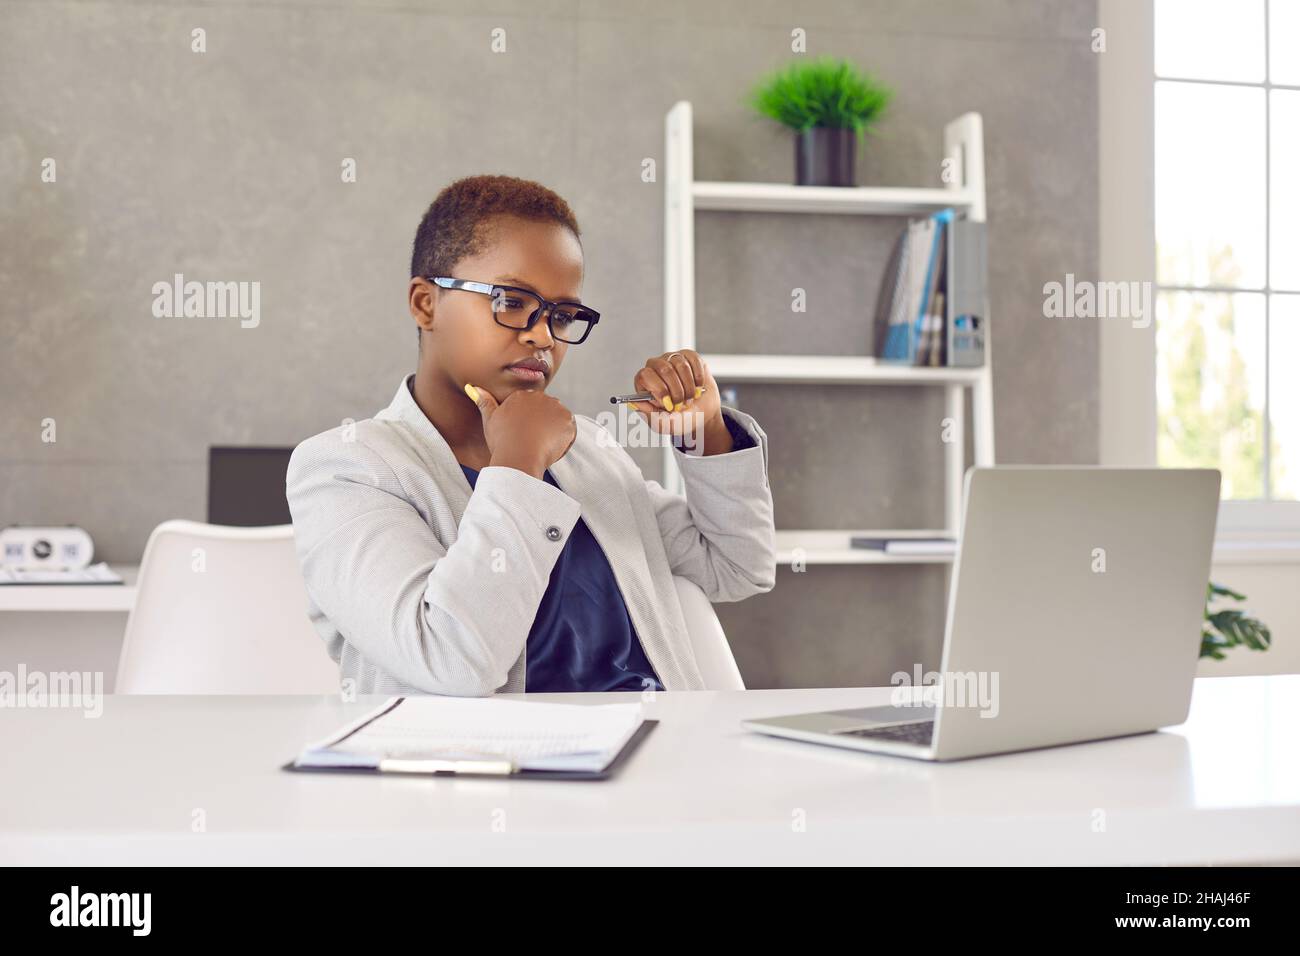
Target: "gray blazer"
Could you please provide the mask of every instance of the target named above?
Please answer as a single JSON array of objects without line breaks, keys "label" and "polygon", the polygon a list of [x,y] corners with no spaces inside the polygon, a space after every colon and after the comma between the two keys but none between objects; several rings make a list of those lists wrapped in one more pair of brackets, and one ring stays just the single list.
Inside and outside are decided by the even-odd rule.
[{"label": "gray blazer", "polygon": [[756,447],[708,457],[674,451],[686,488],[683,498],[644,478],[633,459],[595,419],[576,414],[576,440],[549,470],[562,490],[511,467],[485,466],[472,490],[447,442],[416,404],[406,376],[390,405],[373,418],[331,429],[298,444],[288,466],[287,493],[312,621],[356,693],[475,695],[525,691],[527,638],[554,565],[580,515],[606,554],[646,655],[667,690],[703,689],[672,576],[690,578],[713,602],[730,602],[770,590],[775,584],[774,512],[767,473],[767,436],[751,416],[726,406],[724,412],[756,439]]}]

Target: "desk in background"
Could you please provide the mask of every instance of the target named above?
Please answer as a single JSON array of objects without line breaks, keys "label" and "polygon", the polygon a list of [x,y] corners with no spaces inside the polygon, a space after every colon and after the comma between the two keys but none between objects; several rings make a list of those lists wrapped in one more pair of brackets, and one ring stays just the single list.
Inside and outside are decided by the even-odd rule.
[{"label": "desk in background", "polygon": [[104,674],[105,688],[111,691],[115,678],[127,617],[136,599],[137,566],[110,565],[125,581],[122,585],[6,585],[0,588],[0,670],[14,672],[20,664],[29,671],[98,671]]},{"label": "desk in background", "polygon": [[0,612],[79,612],[128,613],[132,608],[136,598],[136,584],[139,566],[110,565],[111,569],[124,579],[122,584],[88,584],[0,585]]}]

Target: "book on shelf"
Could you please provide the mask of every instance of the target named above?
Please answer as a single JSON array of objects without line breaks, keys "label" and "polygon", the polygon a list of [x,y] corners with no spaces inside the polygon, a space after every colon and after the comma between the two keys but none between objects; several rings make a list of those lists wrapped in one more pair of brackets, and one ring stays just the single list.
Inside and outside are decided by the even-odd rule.
[{"label": "book on shelf", "polygon": [[876,354],[882,361],[921,366],[977,367],[983,365],[986,305],[986,260],[984,224],[959,217],[953,209],[943,209],[927,217],[911,220],[897,239],[887,265],[875,311]]},{"label": "book on shelf", "polygon": [[956,553],[957,541],[952,538],[920,538],[912,537],[896,538],[865,536],[852,536],[849,541],[852,548],[877,551],[892,555],[951,555]]}]

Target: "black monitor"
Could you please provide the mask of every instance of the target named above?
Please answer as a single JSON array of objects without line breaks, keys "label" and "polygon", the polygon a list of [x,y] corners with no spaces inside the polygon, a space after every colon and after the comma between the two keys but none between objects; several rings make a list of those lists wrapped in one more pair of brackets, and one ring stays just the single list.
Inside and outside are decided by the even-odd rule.
[{"label": "black monitor", "polygon": [[291,524],[285,490],[287,467],[293,449],[280,447],[214,446],[209,450],[208,522],[212,524],[247,527]]}]

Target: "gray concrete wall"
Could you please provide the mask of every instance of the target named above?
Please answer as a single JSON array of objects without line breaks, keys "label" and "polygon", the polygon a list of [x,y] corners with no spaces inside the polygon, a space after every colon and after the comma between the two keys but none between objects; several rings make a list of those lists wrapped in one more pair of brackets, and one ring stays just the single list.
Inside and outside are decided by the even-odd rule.
[{"label": "gray concrete wall", "polygon": [[[790,135],[741,105],[756,77],[788,60],[791,28],[807,29],[810,53],[851,56],[898,90],[888,117],[860,160],[860,184],[938,185],[942,124],[969,109],[985,119],[998,456],[1002,462],[1095,462],[1097,453],[1096,324],[1042,319],[1042,283],[1096,272],[1097,140],[1094,0],[1009,0],[595,3],[560,0],[479,3],[281,0],[275,4],[0,0],[0,523],[74,522],[89,528],[106,560],[137,562],[150,529],[168,517],[204,518],[207,448],[214,444],[284,444],[383,407],[416,355],[404,298],[411,240],[421,212],[440,187],[459,175],[494,171],[537,179],[565,195],[581,219],[589,264],[585,296],[609,316],[592,340],[569,357],[553,392],[577,412],[595,415],[662,343],[662,184],[641,182],[642,158],[662,159],[664,113],[679,98],[695,103],[698,178],[791,181]],[[700,350],[865,352],[867,321],[897,219],[699,213],[697,223]],[[778,527],[936,526],[942,522],[940,392],[916,389],[743,387],[737,397],[768,429]],[[750,686],[876,684],[916,662],[937,667],[945,591],[940,567],[782,569],[775,592],[719,611]],[[260,281],[262,323],[153,317],[151,285],[180,272],[190,279]],[[809,289],[808,313],[791,316],[790,289]],[[342,158],[357,158],[358,183],[340,182]],[[658,477],[658,453],[636,451],[648,477]],[[207,30],[207,53],[190,52],[193,28]],[[507,53],[489,51],[493,28],[506,29]],[[40,182],[45,157],[57,160],[57,183]],[[56,420],[57,442],[41,441],[45,418]]]}]

